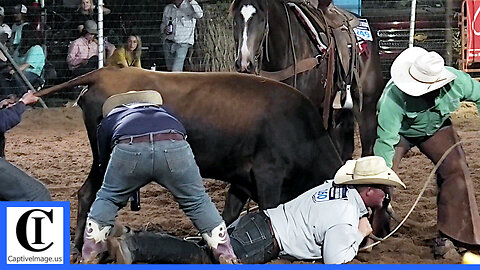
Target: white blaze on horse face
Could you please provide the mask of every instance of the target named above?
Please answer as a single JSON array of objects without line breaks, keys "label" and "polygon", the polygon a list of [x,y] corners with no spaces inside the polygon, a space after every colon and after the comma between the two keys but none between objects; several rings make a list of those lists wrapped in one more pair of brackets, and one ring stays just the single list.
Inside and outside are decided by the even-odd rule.
[{"label": "white blaze on horse face", "polygon": [[248,22],[252,17],[255,12],[256,14],[256,9],[251,5],[246,5],[241,8],[241,14],[243,15],[244,21],[244,26],[240,52],[241,58],[241,66],[242,70],[246,70],[248,65],[248,61],[250,57],[251,53],[249,50],[247,43],[248,38],[247,33]]}]

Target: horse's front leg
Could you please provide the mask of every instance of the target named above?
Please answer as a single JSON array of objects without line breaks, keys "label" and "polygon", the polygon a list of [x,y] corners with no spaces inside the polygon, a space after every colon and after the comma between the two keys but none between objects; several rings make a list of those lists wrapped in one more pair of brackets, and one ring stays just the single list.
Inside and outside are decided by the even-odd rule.
[{"label": "horse's front leg", "polygon": [[376,101],[374,102],[371,101],[367,102],[364,101],[362,111],[359,111],[358,105],[354,107],[354,112],[355,118],[359,128],[360,138],[362,150],[361,156],[368,156],[373,155],[373,149],[376,138],[377,119],[376,112]]},{"label": "horse's front leg", "polygon": [[333,112],[332,116],[334,120],[333,127],[329,128],[328,132],[339,153],[341,158],[343,162],[352,159],[354,148],[354,121],[352,112],[348,109],[341,109]]},{"label": "horse's front leg", "polygon": [[357,124],[358,122],[361,143],[362,147],[362,156],[366,156],[373,155],[373,149],[376,138],[377,121],[376,110],[377,103],[383,91],[384,85],[384,81],[382,76],[382,72],[380,68],[380,62],[376,48],[369,42],[370,52],[369,56],[365,55],[360,56],[360,81],[359,83],[362,87],[362,93],[363,97],[361,101],[358,91],[354,91],[354,106],[353,110]]}]

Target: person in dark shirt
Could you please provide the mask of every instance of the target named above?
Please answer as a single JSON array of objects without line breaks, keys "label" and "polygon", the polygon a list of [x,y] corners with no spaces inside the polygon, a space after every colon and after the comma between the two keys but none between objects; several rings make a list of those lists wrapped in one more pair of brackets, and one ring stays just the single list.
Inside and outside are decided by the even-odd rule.
[{"label": "person in dark shirt", "polygon": [[84,233],[84,244],[82,250],[82,263],[89,263],[97,262],[99,254],[107,250],[106,241],[114,225],[118,210],[125,206],[132,193],[153,180],[168,189],[173,195],[180,207],[191,220],[211,248],[215,259],[221,263],[235,263],[236,259],[227,233],[225,224],[212,201],[205,190],[200,173],[190,146],[186,140],[186,131],[182,124],[170,113],[160,106],[162,102],[161,96],[158,92],[150,90],[143,91],[133,91],[112,96],[106,100],[103,106],[103,119],[99,125],[97,131],[100,169],[104,176],[104,181],[89,212]]},{"label": "person in dark shirt", "polygon": [[[2,157],[0,157],[0,201],[50,201],[51,197],[49,192],[44,185],[7,161],[4,157],[2,147]],[[38,101],[38,97],[34,96],[32,91],[27,93],[17,102],[10,98],[2,100],[0,104],[0,130],[1,138],[4,139],[4,133],[18,124],[21,120],[21,116],[25,110],[26,105],[34,104]]]}]

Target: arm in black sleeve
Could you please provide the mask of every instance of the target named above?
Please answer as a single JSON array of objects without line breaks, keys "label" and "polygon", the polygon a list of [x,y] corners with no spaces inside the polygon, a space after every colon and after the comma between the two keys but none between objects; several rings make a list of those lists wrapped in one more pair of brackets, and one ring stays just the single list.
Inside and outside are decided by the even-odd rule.
[{"label": "arm in black sleeve", "polygon": [[102,176],[103,177],[106,171],[108,163],[110,158],[111,150],[111,133],[108,128],[108,123],[106,123],[103,119],[102,122],[98,125],[97,130],[97,140],[98,148],[99,162],[99,166],[100,172]]},{"label": "arm in black sleeve", "polygon": [[25,110],[25,104],[22,102],[17,102],[16,104],[8,108],[0,110],[0,133],[4,133],[18,124],[21,120],[21,116]]}]

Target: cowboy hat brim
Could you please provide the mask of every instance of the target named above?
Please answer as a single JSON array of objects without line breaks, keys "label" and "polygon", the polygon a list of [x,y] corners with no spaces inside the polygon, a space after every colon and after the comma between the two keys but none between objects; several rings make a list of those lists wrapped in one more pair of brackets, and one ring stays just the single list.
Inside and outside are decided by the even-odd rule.
[{"label": "cowboy hat brim", "polygon": [[383,185],[399,187],[406,188],[406,186],[399,178],[395,172],[391,169],[387,167],[385,171],[377,174],[373,175],[364,176],[354,175],[354,171],[356,163],[356,160],[348,160],[337,172],[334,178],[334,183],[341,185]]},{"label": "cowboy hat brim", "polygon": [[102,107],[102,112],[104,117],[108,115],[115,107],[125,104],[136,103],[144,103],[154,105],[162,105],[163,101],[162,97],[159,92],[152,90],[145,90],[141,91],[131,91],[121,94],[113,95],[107,99],[104,103]]},{"label": "cowboy hat brim", "polygon": [[411,76],[409,71],[415,60],[421,56],[428,53],[428,51],[419,47],[412,47],[405,50],[400,54],[397,57],[392,64],[391,69],[391,76],[394,83],[401,91],[411,96],[420,96],[440,88],[444,86],[455,79],[457,77],[444,67],[441,72],[437,81],[433,83],[424,83],[417,80]]}]

